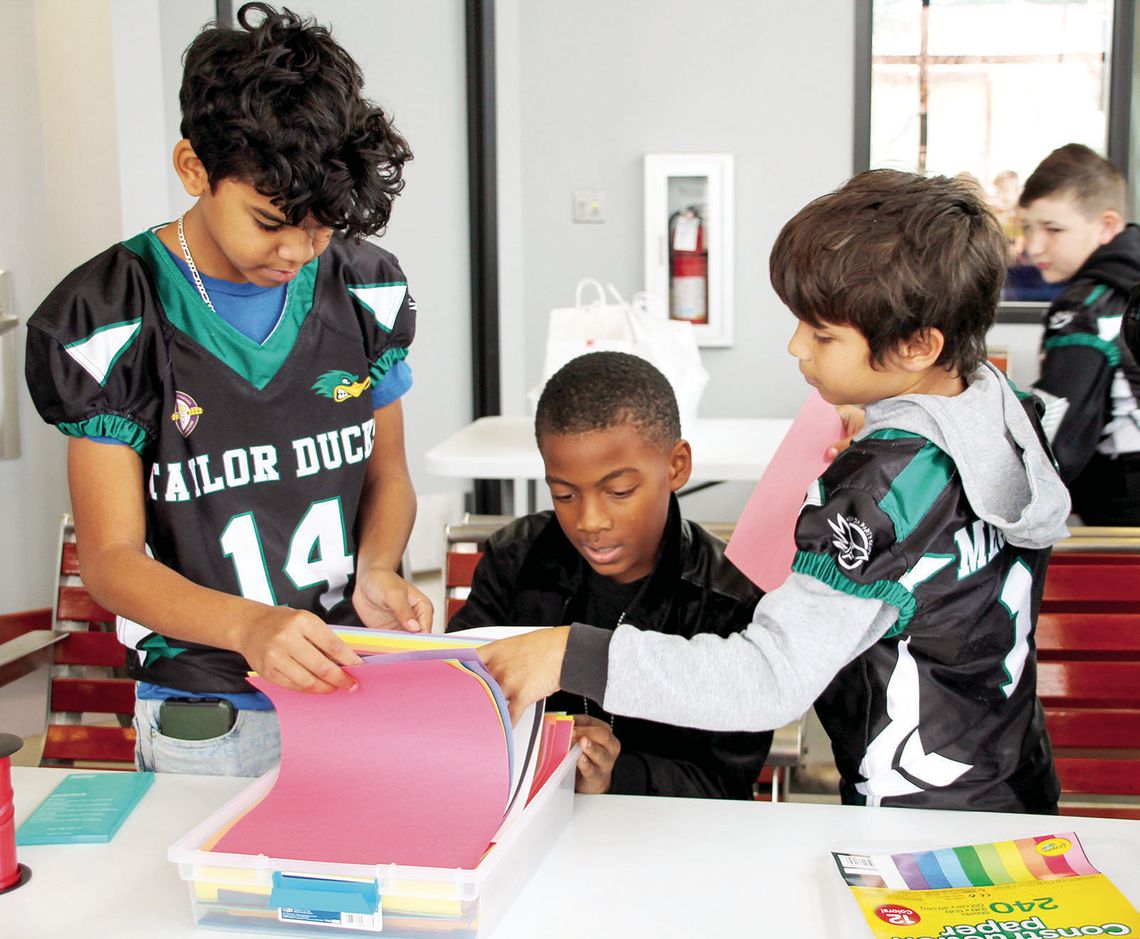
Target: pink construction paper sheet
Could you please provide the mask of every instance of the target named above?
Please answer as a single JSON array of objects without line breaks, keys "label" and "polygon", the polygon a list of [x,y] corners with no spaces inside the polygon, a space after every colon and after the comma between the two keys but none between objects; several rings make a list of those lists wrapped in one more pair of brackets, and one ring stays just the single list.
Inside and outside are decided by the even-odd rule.
[{"label": "pink construction paper sheet", "polygon": [[541,757],[542,761],[535,774],[527,801],[531,801],[553,774],[573,744],[573,719],[559,718],[554,715],[548,715],[544,718],[545,724],[543,733]]},{"label": "pink construction paper sheet", "polygon": [[844,436],[843,423],[834,407],[823,400],[813,388],[770,462],[765,469],[742,513],[729,542],[726,555],[752,582],[767,592],[781,585],[789,574],[795,551],[794,531],[799,512],[810,484],[821,475],[828,464],[824,453],[830,445]]},{"label": "pink construction paper sheet", "polygon": [[444,660],[368,663],[346,669],[359,681],[357,691],[316,695],[289,691],[252,676],[250,682],[270,696],[279,713],[282,737],[282,762],[273,789],[222,836],[212,851],[347,864],[398,863],[402,865],[473,869],[502,823],[510,784],[510,769],[503,723],[486,685],[467,669]]},{"label": "pink construction paper sheet", "polygon": [[[545,701],[539,701],[528,708],[512,728],[507,738],[512,771],[510,795],[507,812],[497,837],[501,838],[527,801],[518,797],[519,792],[524,790],[529,793],[532,780],[536,773],[539,738],[543,725]],[[362,656],[365,663],[382,660],[388,664],[403,661],[417,661],[442,658],[456,659],[485,679],[500,708],[500,712],[506,722],[504,732],[509,725],[508,705],[498,685],[486,670],[474,646],[466,648],[417,649],[413,651]]]}]

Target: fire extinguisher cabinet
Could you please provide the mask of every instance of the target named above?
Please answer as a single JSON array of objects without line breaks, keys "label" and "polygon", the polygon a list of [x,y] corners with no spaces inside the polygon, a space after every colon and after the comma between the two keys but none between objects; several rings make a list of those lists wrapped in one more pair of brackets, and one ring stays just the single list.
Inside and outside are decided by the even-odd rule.
[{"label": "fire extinguisher cabinet", "polygon": [[652,308],[661,317],[688,324],[699,346],[730,346],[733,342],[733,227],[733,160],[731,154],[646,154],[645,159],[645,290]]}]

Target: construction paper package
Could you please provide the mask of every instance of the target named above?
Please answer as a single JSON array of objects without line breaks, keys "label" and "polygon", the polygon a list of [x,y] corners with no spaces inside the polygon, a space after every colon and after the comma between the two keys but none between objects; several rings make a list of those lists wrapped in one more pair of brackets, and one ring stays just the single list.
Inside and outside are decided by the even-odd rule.
[{"label": "construction paper package", "polygon": [[472,869],[335,863],[220,852],[209,849],[223,832],[265,797],[273,787],[275,771],[263,776],[168,849],[188,885],[194,921],[200,928],[251,931],[287,936],[317,937],[382,935],[386,939],[432,935],[449,939],[477,939],[488,935],[545,856],[569,820],[573,810],[575,766],[580,750],[574,746],[514,821]]}]

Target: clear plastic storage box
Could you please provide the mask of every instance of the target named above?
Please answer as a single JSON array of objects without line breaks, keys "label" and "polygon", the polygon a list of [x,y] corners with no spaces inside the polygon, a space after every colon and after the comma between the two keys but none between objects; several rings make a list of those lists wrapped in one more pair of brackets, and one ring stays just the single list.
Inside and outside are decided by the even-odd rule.
[{"label": "clear plastic storage box", "polygon": [[182,877],[188,884],[195,923],[202,928],[251,931],[290,936],[329,937],[335,935],[399,937],[435,936],[444,939],[475,939],[487,936],[542,860],[572,815],[576,761],[580,751],[575,746],[500,841],[492,847],[475,869],[444,869],[387,864],[374,866],[303,861],[203,851],[201,846],[262,797],[274,783],[272,774],[262,777],[169,848],[168,859],[178,864]]}]

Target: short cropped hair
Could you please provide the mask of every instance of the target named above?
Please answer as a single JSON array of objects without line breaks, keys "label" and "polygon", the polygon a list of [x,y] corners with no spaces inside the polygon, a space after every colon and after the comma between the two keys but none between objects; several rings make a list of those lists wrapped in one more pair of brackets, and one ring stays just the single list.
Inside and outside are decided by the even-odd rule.
[{"label": "short cropped hair", "polygon": [[246,3],[236,14],[240,29],[216,24],[207,27],[191,42],[184,55],[184,73],[180,92],[181,132],[204,165],[212,190],[225,178],[237,178],[273,200],[291,225],[300,224],[310,213],[319,223],[358,237],[380,232],[389,220],[393,200],[403,188],[403,165],[413,157],[407,143],[380,109],[362,96],[363,78],[359,67],[326,29],[285,9],[279,12],[266,3]]},{"label": "short cropped hair", "polygon": [[1007,240],[978,186],[961,180],[880,169],[859,173],[838,190],[810,202],[781,229],[770,256],[770,279],[777,294],[799,319],[815,327],[829,324],[850,326],[859,330],[868,342],[872,365],[880,365],[900,343],[935,327],[943,333],[944,343],[937,365],[966,376],[985,358],[985,335],[994,322],[1006,271]]},{"label": "short cropped hair", "polygon": [[1104,211],[1111,210],[1124,216],[1126,212],[1126,184],[1122,173],[1113,163],[1090,148],[1081,144],[1069,143],[1053,151],[1040,163],[1027,180],[1019,200],[1019,205],[1024,208],[1039,199],[1067,194],[1074,198],[1080,211],[1089,219]]},{"label": "short cropped hair", "polygon": [[672,386],[663,374],[647,360],[627,353],[603,351],[580,356],[567,363],[548,380],[538,401],[535,423],[535,435],[540,446],[547,435],[575,435],[621,427],[631,427],[646,441],[663,449],[671,448],[681,436],[678,405]]}]

